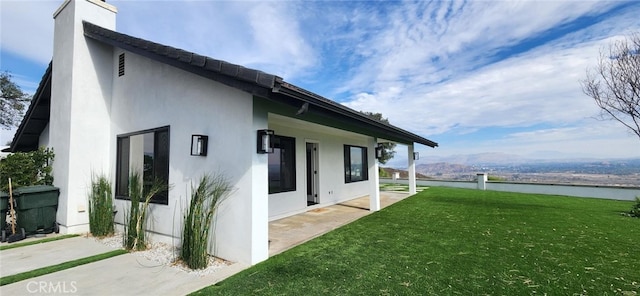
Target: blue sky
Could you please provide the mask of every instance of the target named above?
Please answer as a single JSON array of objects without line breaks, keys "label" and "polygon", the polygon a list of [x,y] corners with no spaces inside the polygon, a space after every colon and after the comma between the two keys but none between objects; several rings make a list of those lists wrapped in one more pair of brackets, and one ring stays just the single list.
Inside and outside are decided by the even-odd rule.
[{"label": "blue sky", "polygon": [[[394,124],[438,142],[439,148],[416,147],[421,154],[439,156],[488,152],[497,152],[539,157],[640,157],[640,140],[616,122],[595,120],[598,110],[593,101],[582,93],[579,81],[584,78],[586,69],[594,65],[601,49],[611,42],[640,29],[640,1],[268,1],[114,1],[106,1],[117,7],[117,31],[272,73],[292,83],[358,110],[380,112]],[[63,1],[0,1],[0,70],[10,70],[19,86],[33,94],[52,55],[53,13]],[[0,140],[3,144],[12,138],[12,131],[1,131]]]}]

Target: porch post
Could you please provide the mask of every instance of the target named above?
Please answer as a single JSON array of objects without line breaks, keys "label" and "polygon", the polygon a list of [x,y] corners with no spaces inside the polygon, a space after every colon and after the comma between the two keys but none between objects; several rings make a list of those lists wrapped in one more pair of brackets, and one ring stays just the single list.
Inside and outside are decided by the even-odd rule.
[{"label": "porch post", "polygon": [[416,173],[415,169],[414,150],[414,145],[412,142],[408,147],[408,171],[409,193],[412,194],[416,194],[417,190],[416,189]]},{"label": "porch post", "polygon": [[380,211],[380,202],[379,179],[379,168],[377,159],[375,157],[375,149],[377,145],[377,138],[370,138],[368,147],[369,153],[367,154],[367,158],[369,170],[368,173],[369,177],[370,191],[369,195],[370,197],[370,211]]}]

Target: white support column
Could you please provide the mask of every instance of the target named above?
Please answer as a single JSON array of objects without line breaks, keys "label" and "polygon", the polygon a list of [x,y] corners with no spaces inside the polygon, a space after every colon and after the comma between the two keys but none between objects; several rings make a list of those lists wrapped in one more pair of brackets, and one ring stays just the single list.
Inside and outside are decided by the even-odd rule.
[{"label": "white support column", "polygon": [[368,176],[369,174],[370,192],[369,194],[370,198],[370,211],[380,211],[380,202],[379,179],[379,170],[378,161],[375,157],[375,149],[377,146],[377,139],[372,137],[369,141],[369,152],[367,156],[367,160],[369,165],[369,169]]},{"label": "white support column", "polygon": [[252,189],[251,200],[248,205],[251,209],[250,213],[247,213],[251,220],[250,239],[250,259],[249,263],[253,265],[268,259],[269,257],[269,239],[268,235],[269,231],[269,215],[268,172],[268,154],[259,154],[256,152],[257,142],[257,130],[268,128],[268,113],[256,104],[254,99],[254,104],[253,127],[251,131],[253,144],[250,148],[252,157]]},{"label": "white support column", "polygon": [[486,190],[486,183],[488,180],[488,178],[487,174],[483,173],[478,173],[477,176],[477,180],[478,184],[477,186],[479,190]]},{"label": "white support column", "polygon": [[416,172],[415,168],[414,151],[414,145],[413,143],[408,146],[408,171],[409,193],[411,194],[415,194],[417,193],[416,186]]}]

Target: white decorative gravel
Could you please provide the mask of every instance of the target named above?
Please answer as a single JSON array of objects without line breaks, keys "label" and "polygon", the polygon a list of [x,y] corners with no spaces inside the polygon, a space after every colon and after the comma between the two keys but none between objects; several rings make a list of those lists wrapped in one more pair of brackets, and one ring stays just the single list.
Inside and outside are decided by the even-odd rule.
[{"label": "white decorative gravel", "polygon": [[[179,253],[179,248],[163,243],[151,243],[148,250],[131,252],[131,254],[144,258],[159,264],[179,269],[190,274],[201,276],[211,274],[224,267],[229,265],[229,263],[216,257],[210,256],[209,257],[208,267],[206,269],[196,270],[190,269],[181,262],[177,260]],[[116,233],[114,236],[102,238],[92,237],[97,241],[107,246],[117,249],[122,249],[123,243],[123,237],[122,233]]]}]

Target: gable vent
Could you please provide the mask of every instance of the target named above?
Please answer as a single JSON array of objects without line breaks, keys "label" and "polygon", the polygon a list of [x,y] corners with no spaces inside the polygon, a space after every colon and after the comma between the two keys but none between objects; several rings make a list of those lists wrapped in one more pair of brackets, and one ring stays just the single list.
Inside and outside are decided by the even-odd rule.
[{"label": "gable vent", "polygon": [[118,72],[118,76],[123,76],[125,73],[125,54],[123,53],[122,52],[119,56]]}]

